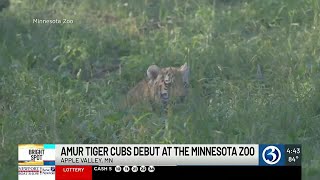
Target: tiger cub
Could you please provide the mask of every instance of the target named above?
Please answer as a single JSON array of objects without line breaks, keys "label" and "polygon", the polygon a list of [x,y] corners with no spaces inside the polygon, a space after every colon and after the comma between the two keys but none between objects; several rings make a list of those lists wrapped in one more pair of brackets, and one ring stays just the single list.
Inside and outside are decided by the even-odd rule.
[{"label": "tiger cub", "polygon": [[143,101],[145,102],[149,102],[154,111],[154,105],[158,104],[163,106],[163,110],[167,112],[168,103],[172,100],[174,101],[178,99],[183,99],[188,94],[189,80],[189,68],[186,62],[180,67],[172,67],[160,68],[156,65],[152,65],[148,67],[146,74],[147,74],[147,78],[141,81],[127,93],[127,104],[130,106]]}]

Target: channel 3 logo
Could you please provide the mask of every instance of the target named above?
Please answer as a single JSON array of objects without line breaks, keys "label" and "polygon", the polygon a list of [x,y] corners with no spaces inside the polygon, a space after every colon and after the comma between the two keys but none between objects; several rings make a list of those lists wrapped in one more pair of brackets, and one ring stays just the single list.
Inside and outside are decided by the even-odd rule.
[{"label": "channel 3 logo", "polygon": [[260,161],[259,165],[284,165],[284,156],[283,158],[284,152],[284,145],[260,145],[259,149],[260,153]]},{"label": "channel 3 logo", "polygon": [[268,164],[273,165],[279,162],[281,158],[281,153],[279,149],[275,146],[269,146],[265,148],[262,153],[262,157],[264,161]]}]

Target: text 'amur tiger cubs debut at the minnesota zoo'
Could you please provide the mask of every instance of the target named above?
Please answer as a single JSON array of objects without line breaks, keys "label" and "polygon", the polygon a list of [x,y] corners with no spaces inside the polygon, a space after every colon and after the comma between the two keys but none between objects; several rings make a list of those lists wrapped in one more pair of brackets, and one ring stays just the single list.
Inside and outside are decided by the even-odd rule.
[{"label": "text 'amur tiger cubs debut at the minnesota zoo'", "polygon": [[174,102],[181,101],[186,97],[188,93],[189,81],[189,67],[186,63],[179,67],[169,67],[161,68],[156,65],[150,65],[146,71],[147,77],[136,84],[127,94],[126,99],[126,103],[128,107],[131,107],[143,103],[149,103],[153,110],[160,105],[161,112],[167,113],[170,104]]}]

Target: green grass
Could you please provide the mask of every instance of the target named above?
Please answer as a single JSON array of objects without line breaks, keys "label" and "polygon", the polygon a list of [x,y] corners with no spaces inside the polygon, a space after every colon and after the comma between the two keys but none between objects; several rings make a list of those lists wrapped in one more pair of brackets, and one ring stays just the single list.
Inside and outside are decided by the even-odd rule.
[{"label": "green grass", "polygon": [[[303,179],[320,179],[320,80],[320,3],[316,0],[269,1],[257,0],[246,1],[216,0],[197,1],[163,0],[116,1],[88,0],[81,1],[49,0],[38,1],[24,0],[11,0],[11,6],[0,13],[0,145],[0,179],[16,179],[17,153],[17,144],[28,143],[255,143],[301,143],[303,147]],[[178,66],[187,61],[191,68],[191,93],[187,103],[176,108],[168,117],[168,126],[164,131],[161,126],[162,117],[159,113],[146,110],[119,110],[119,99],[136,83],[143,78],[148,66],[153,63],[163,66]],[[72,19],[74,24],[32,24],[32,18],[47,19]],[[257,78],[257,66],[262,66],[263,77]]]}]

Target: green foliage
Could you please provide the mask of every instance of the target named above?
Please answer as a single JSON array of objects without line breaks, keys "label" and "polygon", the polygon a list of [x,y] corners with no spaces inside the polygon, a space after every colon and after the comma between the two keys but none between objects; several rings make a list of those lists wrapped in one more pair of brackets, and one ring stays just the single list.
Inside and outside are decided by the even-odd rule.
[{"label": "green foliage", "polygon": [[[319,105],[320,97],[320,50],[320,26],[319,21],[320,3],[316,0],[270,0],[266,1],[256,0],[247,1],[215,0],[200,1],[192,0],[183,1],[173,0],[141,0],[132,2],[124,0],[94,1],[89,0],[79,1],[71,0],[16,1],[12,0],[9,8],[0,12],[0,157],[0,169],[8,169],[4,172],[0,172],[0,179],[15,179],[17,144],[22,143],[301,143],[303,147],[303,179],[319,179],[320,155],[320,109]],[[145,76],[147,67],[154,63],[160,66],[178,66],[187,61],[191,68],[191,84],[190,95],[185,103],[172,107],[166,118],[158,112],[151,112],[146,108],[120,109],[121,100],[126,92]],[[74,23],[39,24],[34,23],[32,19],[69,19]]]},{"label": "green foliage", "polygon": [[9,7],[10,3],[10,1],[8,0],[0,0],[0,11],[2,11],[2,9]]}]

